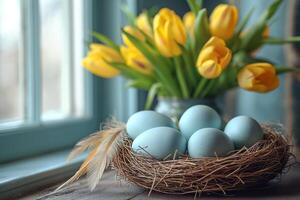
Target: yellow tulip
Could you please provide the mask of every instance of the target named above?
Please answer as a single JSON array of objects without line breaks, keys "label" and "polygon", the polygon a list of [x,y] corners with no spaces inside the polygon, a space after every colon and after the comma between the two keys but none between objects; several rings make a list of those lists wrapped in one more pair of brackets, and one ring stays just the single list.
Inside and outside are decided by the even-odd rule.
[{"label": "yellow tulip", "polygon": [[187,12],[183,17],[183,22],[186,30],[190,35],[192,38],[194,34],[194,30],[195,18],[196,18],[194,13],[190,11],[191,12]]},{"label": "yellow tulip", "polygon": [[159,12],[154,18],[153,27],[154,25],[154,40],[157,47],[161,54],[165,56],[166,57],[172,57],[180,55],[182,52],[180,45],[184,45],[186,41],[186,35],[184,26],[182,21],[178,15],[173,11],[169,9],[165,8],[164,8],[159,11]]},{"label": "yellow tulip", "polygon": [[217,37],[212,37],[204,46],[200,52],[197,60],[196,65],[198,69],[198,72],[204,77],[208,79],[211,79],[219,77],[222,72],[227,66],[231,60],[232,55],[231,50],[227,48],[225,42],[221,39]]},{"label": "yellow tulip", "polygon": [[237,77],[239,86],[244,89],[251,91],[260,92],[262,93],[271,91],[275,89],[279,86],[279,78],[277,77],[275,67],[268,63],[255,63],[247,65],[240,70]]},{"label": "yellow tulip", "polygon": [[235,6],[231,5],[223,4],[219,4],[213,11],[210,17],[210,25],[209,23],[211,33],[214,37],[215,36],[219,37],[225,40],[227,40],[231,38],[233,34],[238,21],[238,10]]},{"label": "yellow tulip", "polygon": [[151,74],[152,72],[152,66],[151,64],[141,52],[134,48],[130,48],[123,46],[121,48],[121,53],[127,65],[133,69],[145,74]]},{"label": "yellow tulip", "polygon": [[136,22],[136,26],[141,30],[148,36],[152,39],[153,38],[153,34],[151,25],[149,21],[149,19],[147,15],[148,14],[144,12],[142,13],[137,17]]},{"label": "yellow tulip", "polygon": [[107,63],[110,62],[123,62],[123,60],[120,54],[115,50],[111,48],[101,44],[91,44],[89,54],[83,59],[82,64],[86,69],[94,74],[104,78],[110,78],[118,75],[119,71]]},{"label": "yellow tulip", "polygon": [[[137,29],[133,27],[129,26],[125,26],[124,29],[124,31],[128,33],[141,41],[145,41],[145,38],[143,34]],[[124,44],[131,48],[136,48],[128,38],[125,34],[122,34],[122,37]]]}]

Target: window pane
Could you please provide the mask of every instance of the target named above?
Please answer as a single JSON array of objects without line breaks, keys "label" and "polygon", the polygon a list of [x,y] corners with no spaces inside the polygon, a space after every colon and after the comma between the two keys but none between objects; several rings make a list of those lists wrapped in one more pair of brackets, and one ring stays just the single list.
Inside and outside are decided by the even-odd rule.
[{"label": "window pane", "polygon": [[20,49],[22,43],[21,38],[21,20],[20,4],[20,0],[0,0],[0,121],[8,121],[19,120],[23,118],[23,97],[22,93],[23,89],[22,75],[21,62],[22,52]]},{"label": "window pane", "polygon": [[74,102],[74,106],[73,110],[75,116],[81,116],[86,113],[85,112],[84,105],[85,105],[84,98],[84,70],[82,66],[81,65],[81,61],[84,56],[84,43],[85,45],[84,36],[84,14],[83,10],[84,6],[83,0],[76,0],[74,1],[73,2],[73,28],[72,33],[74,34],[72,43],[74,44],[73,53],[74,54],[73,59],[73,63],[74,69],[73,74],[75,78],[73,79],[75,80],[73,85],[74,95],[72,98]]},{"label": "window pane", "polygon": [[82,58],[83,44],[83,28],[82,24],[83,20],[83,15],[82,10],[83,8],[81,0],[74,1],[60,0],[40,0],[41,32],[41,51],[42,73],[42,118],[47,119],[60,118],[70,116],[79,116],[83,114],[83,71],[80,65],[80,59]]},{"label": "window pane", "polygon": [[62,76],[63,68],[66,68],[68,66],[64,66],[63,51],[64,53],[64,32],[66,31],[66,27],[64,27],[63,6],[63,0],[39,0],[40,5],[41,39],[41,52],[42,74],[42,111],[44,116],[46,115],[51,116],[64,115],[68,114],[63,112],[62,106],[63,102],[62,101],[63,96],[61,91],[62,83]]}]

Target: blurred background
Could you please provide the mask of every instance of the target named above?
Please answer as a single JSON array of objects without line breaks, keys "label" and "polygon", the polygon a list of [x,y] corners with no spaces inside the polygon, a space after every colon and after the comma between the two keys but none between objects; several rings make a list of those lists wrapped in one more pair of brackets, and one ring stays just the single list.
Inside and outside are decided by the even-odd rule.
[{"label": "blurred background", "polygon": [[[146,96],[145,92],[127,88],[124,79],[118,78],[111,80],[106,80],[95,77],[85,71],[81,66],[81,61],[87,50],[88,43],[92,41],[91,31],[97,31],[107,35],[117,42],[121,42],[120,29],[126,22],[125,18],[121,13],[120,9],[125,3],[131,11],[136,13],[151,7],[162,7],[167,6],[173,9],[182,16],[188,9],[186,2],[181,0],[98,0],[0,0],[0,153],[0,163],[23,157],[64,148],[72,145],[82,137],[98,129],[100,122],[109,116],[115,116],[119,119],[125,121],[129,115],[138,110],[143,109]],[[299,76],[293,75],[282,75],[280,88],[270,93],[261,95],[236,89],[229,92],[224,99],[224,108],[226,115],[233,116],[242,114],[251,116],[261,121],[268,121],[283,124],[295,139],[297,145],[300,146],[299,125],[300,120],[298,115],[300,95],[299,91]],[[283,3],[270,27],[271,35],[281,37],[292,35],[300,35],[300,30],[296,20],[300,18],[300,1],[290,0]],[[296,45],[292,46],[288,45],[282,47],[276,46],[267,46],[259,50],[258,55],[268,58],[283,66],[300,67],[298,58],[300,47]],[[263,1],[257,0],[248,1],[244,0],[235,0],[235,4],[241,9],[240,16],[245,15],[246,11],[254,7],[254,12],[249,24],[253,23],[262,12],[272,1],[268,0]],[[203,1],[210,12],[214,6],[223,1]],[[7,152],[7,148],[12,144],[18,148]],[[38,143],[42,139],[47,141],[46,146]]]}]

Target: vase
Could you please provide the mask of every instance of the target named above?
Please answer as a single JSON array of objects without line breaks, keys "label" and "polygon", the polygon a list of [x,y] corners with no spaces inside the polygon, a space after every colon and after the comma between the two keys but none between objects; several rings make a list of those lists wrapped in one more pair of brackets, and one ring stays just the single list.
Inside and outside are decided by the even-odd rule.
[{"label": "vase", "polygon": [[190,107],[196,105],[206,105],[211,107],[216,110],[219,114],[222,114],[219,103],[217,102],[216,98],[209,98],[189,99],[180,99],[174,98],[158,97],[158,102],[154,110],[165,115],[176,121],[179,119],[184,112],[186,110]]}]

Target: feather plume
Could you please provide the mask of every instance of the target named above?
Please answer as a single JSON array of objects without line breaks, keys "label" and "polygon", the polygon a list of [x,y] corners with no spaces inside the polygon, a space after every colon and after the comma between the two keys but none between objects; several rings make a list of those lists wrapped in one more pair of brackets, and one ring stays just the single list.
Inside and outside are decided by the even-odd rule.
[{"label": "feather plume", "polygon": [[117,131],[119,132],[115,131],[113,132],[107,136],[99,147],[97,154],[88,167],[87,178],[90,189],[93,190],[96,186],[100,179],[106,167],[107,167],[111,160],[112,155],[114,155],[116,151],[118,143],[116,142],[121,135],[123,135],[119,133],[123,131],[121,130]]},{"label": "feather plume", "polygon": [[82,153],[86,150],[94,147],[99,145],[100,142],[103,137],[103,135],[101,131],[98,132],[93,134],[77,143],[73,150],[70,153],[67,159],[67,162],[69,162]]},{"label": "feather plume", "polygon": [[75,147],[69,155],[68,160],[73,159],[84,151],[90,149],[91,151],[77,172],[68,180],[56,189],[54,192],[58,191],[77,180],[83,175],[87,174],[89,187],[92,191],[94,189],[101,178],[106,168],[110,163],[123,136],[125,131],[125,124],[114,119],[112,119],[103,124],[103,130],[93,134],[88,137],[77,143]]}]

